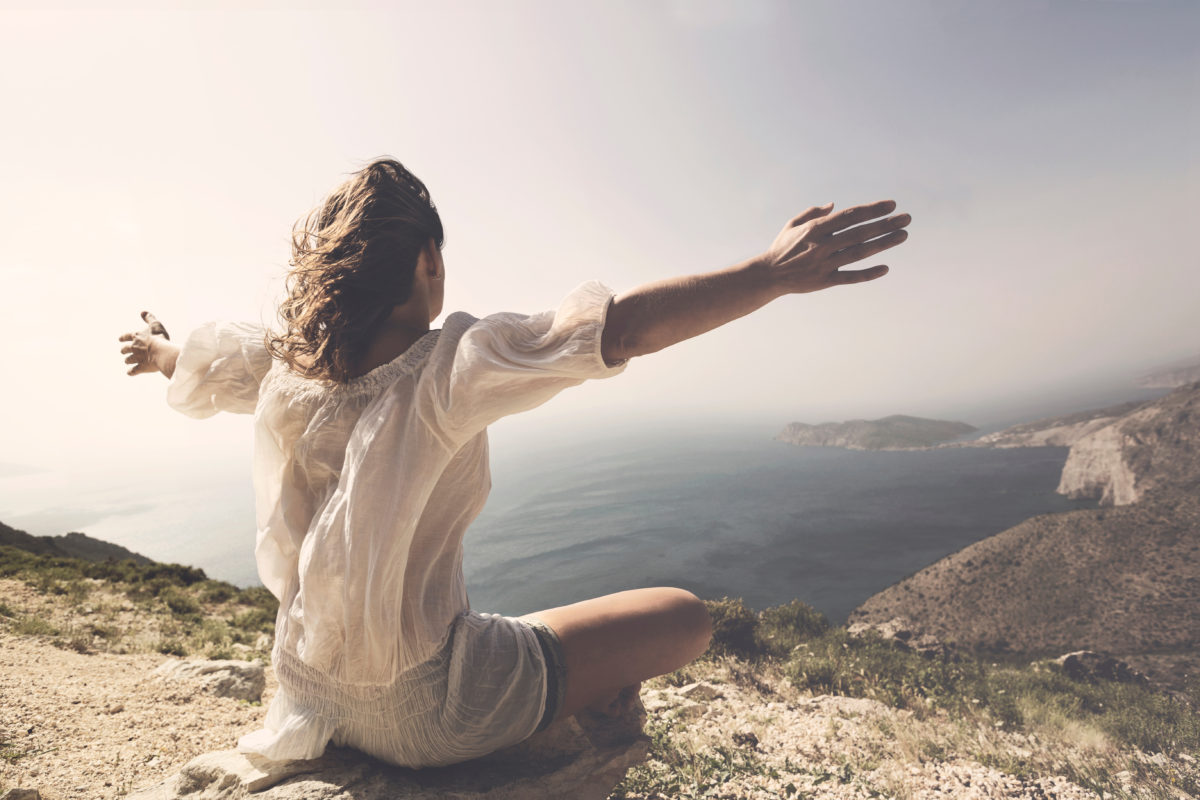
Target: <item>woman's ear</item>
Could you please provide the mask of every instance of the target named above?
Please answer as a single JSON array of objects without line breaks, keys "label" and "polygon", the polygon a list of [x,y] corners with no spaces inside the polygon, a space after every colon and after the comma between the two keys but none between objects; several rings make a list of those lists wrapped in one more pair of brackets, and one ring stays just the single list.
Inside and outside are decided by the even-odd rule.
[{"label": "woman's ear", "polygon": [[444,278],[445,271],[444,264],[440,250],[435,241],[431,238],[427,244],[429,277],[433,279],[440,279]]}]

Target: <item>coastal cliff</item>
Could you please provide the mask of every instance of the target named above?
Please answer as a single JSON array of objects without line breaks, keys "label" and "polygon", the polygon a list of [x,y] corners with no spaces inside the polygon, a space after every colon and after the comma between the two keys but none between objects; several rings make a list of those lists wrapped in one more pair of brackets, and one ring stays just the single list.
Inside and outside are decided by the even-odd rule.
[{"label": "coastal cliff", "polygon": [[[848,622],[879,623],[898,616],[909,618],[923,631],[977,649],[1037,653],[1072,645],[1115,653],[1180,686],[1200,671],[1200,515],[1200,386],[1198,382],[1126,411],[1073,442],[1058,490],[1073,497],[1096,497],[1105,507],[1037,517],[954,553],[877,594],[852,612]],[[1085,425],[1107,419],[1103,415],[1073,423]]]},{"label": "coastal cliff", "polygon": [[1194,487],[1200,479],[1200,381],[1180,388],[1158,400],[1143,404],[1077,440],[1071,447],[1058,488],[1059,492],[1072,498],[1098,498],[1102,505],[1128,505],[1157,490],[1166,491]]}]

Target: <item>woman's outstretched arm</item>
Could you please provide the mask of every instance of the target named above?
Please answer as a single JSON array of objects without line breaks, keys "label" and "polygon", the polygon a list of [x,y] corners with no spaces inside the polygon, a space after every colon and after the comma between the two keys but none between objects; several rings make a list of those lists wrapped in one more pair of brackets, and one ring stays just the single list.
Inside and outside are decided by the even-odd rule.
[{"label": "woman's outstretched arm", "polygon": [[888,200],[832,212],[833,204],[810,208],[788,222],[766,253],[721,271],[666,280],[640,286],[617,297],[609,307],[600,350],[608,363],[654,352],[719,327],[758,309],[777,297],[877,279],[888,272],[885,264],[865,269],[843,271],[839,269],[902,243],[908,236],[903,229],[912,220],[907,213],[888,217],[897,204]]}]

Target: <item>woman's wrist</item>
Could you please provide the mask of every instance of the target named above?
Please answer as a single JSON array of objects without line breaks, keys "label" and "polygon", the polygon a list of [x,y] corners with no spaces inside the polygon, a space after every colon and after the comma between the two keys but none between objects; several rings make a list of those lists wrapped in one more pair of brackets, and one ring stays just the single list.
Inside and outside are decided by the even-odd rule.
[{"label": "woman's wrist", "polygon": [[173,377],[181,347],[160,336],[152,336],[149,344],[151,360],[160,372],[169,379]]},{"label": "woman's wrist", "polygon": [[736,268],[744,273],[749,286],[754,287],[749,291],[757,297],[757,301],[760,306],[789,293],[789,290],[780,271],[772,266],[770,260],[763,254],[743,262]]}]

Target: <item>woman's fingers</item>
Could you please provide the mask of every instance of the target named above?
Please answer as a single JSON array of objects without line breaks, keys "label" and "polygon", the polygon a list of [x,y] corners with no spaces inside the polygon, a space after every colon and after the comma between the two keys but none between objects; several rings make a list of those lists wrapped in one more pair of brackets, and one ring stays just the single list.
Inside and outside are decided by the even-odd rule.
[{"label": "woman's fingers", "polygon": [[867,269],[840,271],[832,273],[838,285],[845,285],[865,282],[879,278],[887,274],[889,268],[885,265],[879,265]]},{"label": "woman's fingers", "polygon": [[828,243],[833,246],[835,251],[871,240],[905,227],[911,222],[911,216],[907,214],[902,214],[890,217],[854,227],[832,236]]},{"label": "woman's fingers", "polygon": [[899,230],[857,245],[847,247],[832,254],[829,263],[836,268],[865,259],[885,250],[896,246],[907,240],[908,232],[904,230]]},{"label": "woman's fingers", "polygon": [[850,207],[839,212],[830,214],[817,222],[813,226],[814,233],[825,235],[831,235],[846,228],[889,214],[897,208],[895,202],[891,200],[887,200],[863,205]]}]

